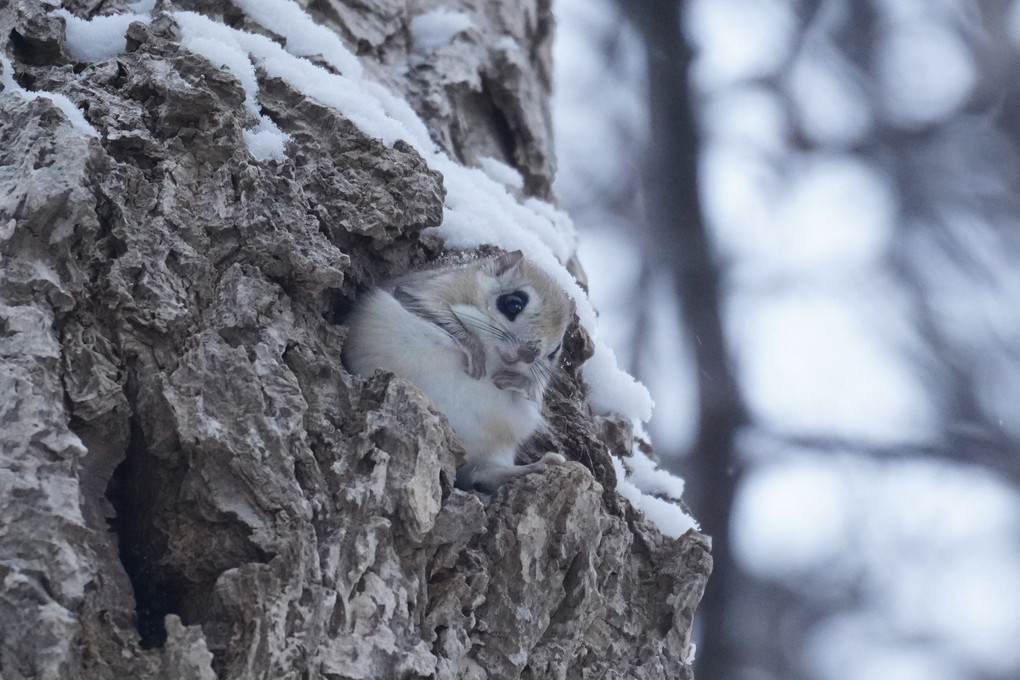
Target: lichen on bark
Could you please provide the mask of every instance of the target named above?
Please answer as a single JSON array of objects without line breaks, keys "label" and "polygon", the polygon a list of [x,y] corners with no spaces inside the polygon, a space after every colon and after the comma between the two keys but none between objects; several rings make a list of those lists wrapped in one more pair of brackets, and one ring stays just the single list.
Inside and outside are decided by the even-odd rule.
[{"label": "lichen on bark", "polygon": [[[0,7],[0,28],[19,88],[67,95],[101,136],[82,135],[50,99],[0,92],[0,634],[0,671],[4,678],[690,678],[685,660],[692,618],[711,564],[703,536],[664,537],[616,494],[608,448],[630,430],[591,415],[576,369],[550,404],[551,443],[576,462],[513,482],[490,498],[455,490],[452,481],[461,446],[443,417],[413,385],[385,375],[356,380],[340,364],[344,310],[359,287],[441,257],[443,245],[423,231],[443,220],[444,182],[408,144],[385,145],[282,80],[259,74],[261,111],[290,135],[286,160],[258,162],[247,151],[242,133],[255,122],[231,73],[183,48],[167,2],[158,4],[150,25],[132,24],[125,52],[104,61],[76,62],[64,47],[64,21],[36,0],[12,0]],[[311,13],[357,49],[370,71],[416,105],[434,137],[455,158],[468,164],[497,150],[525,176],[524,194],[548,197],[553,168],[548,122],[550,11],[545,1],[469,2],[475,27],[449,65],[415,63],[409,53],[407,21],[437,2],[306,2]],[[226,0],[176,4],[243,25],[243,11]],[[528,59],[508,64],[493,46],[503,34],[528,47]],[[64,2],[78,16],[121,11],[125,3]],[[576,368],[590,349],[576,327],[565,349]]]}]

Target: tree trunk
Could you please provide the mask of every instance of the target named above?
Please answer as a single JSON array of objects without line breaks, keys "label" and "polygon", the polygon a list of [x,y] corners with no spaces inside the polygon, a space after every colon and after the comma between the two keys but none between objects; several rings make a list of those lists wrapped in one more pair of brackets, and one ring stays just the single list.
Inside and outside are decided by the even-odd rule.
[{"label": "tree trunk", "polygon": [[738,382],[731,366],[730,345],[723,326],[723,271],[711,248],[710,235],[702,213],[698,179],[699,139],[689,78],[694,55],[683,34],[681,16],[686,6],[682,0],[620,0],[620,6],[628,9],[644,37],[648,66],[650,123],[652,139],[645,181],[649,221],[658,264],[674,277],[676,294],[682,305],[683,324],[694,354],[699,402],[697,435],[685,468],[690,471],[689,502],[702,523],[702,529],[712,538],[713,576],[706,591],[700,618],[702,641],[698,664],[699,677],[722,680],[732,677],[733,666],[741,651],[734,646],[733,598],[744,576],[733,558],[730,534],[731,514],[739,471],[736,440],[748,417]]},{"label": "tree trunk", "polygon": [[[689,678],[689,628],[711,564],[701,535],[666,538],[617,494],[608,450],[630,451],[629,427],[617,418],[592,416],[578,369],[591,349],[582,328],[568,336],[565,387],[550,405],[551,442],[579,462],[509,484],[489,499],[452,488],[459,441],[415,387],[386,375],[356,380],[340,364],[344,311],[358,287],[444,256],[443,242],[426,230],[444,221],[444,178],[403,138],[383,141],[357,121],[259,63],[249,84],[202,56],[226,49],[216,38],[202,43],[182,28],[179,9],[194,9],[222,24],[284,43],[288,19],[262,26],[243,9],[250,1],[160,2],[148,19],[130,24],[124,49],[86,60],[64,26],[72,21],[36,0],[0,2],[0,34],[7,37],[0,109],[0,672],[6,680],[26,678]],[[547,197],[554,167],[548,118],[550,10],[546,1],[460,2],[471,24],[428,60],[415,53],[407,26],[425,7],[397,0],[304,2],[314,18],[356,48],[366,74],[413,104],[434,140],[458,163],[476,165],[486,155],[515,167],[523,178],[517,198]],[[64,3],[78,17],[126,12],[125,3],[82,0]],[[261,152],[252,129],[286,141],[284,153]],[[325,54],[304,60],[335,74],[337,60]]]}]

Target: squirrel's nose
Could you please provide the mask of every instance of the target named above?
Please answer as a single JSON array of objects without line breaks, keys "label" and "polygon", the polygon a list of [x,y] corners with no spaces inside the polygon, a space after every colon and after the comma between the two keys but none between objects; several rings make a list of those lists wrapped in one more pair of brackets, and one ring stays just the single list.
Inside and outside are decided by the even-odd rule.
[{"label": "squirrel's nose", "polygon": [[510,365],[518,362],[522,362],[528,364],[533,363],[539,354],[539,349],[533,345],[529,343],[507,348],[500,348],[500,356],[505,364]]},{"label": "squirrel's nose", "polygon": [[531,344],[527,344],[519,347],[518,352],[518,359],[523,362],[530,364],[536,359],[539,353],[538,348]]}]

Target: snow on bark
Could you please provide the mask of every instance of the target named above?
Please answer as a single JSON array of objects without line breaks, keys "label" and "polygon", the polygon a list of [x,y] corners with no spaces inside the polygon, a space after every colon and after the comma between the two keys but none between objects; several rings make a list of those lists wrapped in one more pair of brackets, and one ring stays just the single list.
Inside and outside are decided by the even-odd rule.
[{"label": "snow on bark", "polygon": [[[439,238],[450,177],[469,185],[483,159],[507,164],[524,179],[497,199],[555,225],[557,214],[534,200],[548,195],[552,164],[547,105],[551,17],[545,1],[458,3],[472,24],[421,63],[407,40],[412,17],[439,7],[387,1],[315,3],[314,18],[358,49],[360,62],[322,32],[312,32],[318,54],[286,37],[304,24],[293,3],[206,2],[103,3],[104,15],[139,14],[139,20],[103,19],[112,45],[89,43],[87,20],[95,2],[64,2],[66,13],[36,0],[14,0],[0,9],[4,51],[0,113],[0,573],[0,667],[5,678],[399,678],[690,677],[687,659],[691,620],[711,564],[704,539],[694,532],[666,537],[616,492],[616,472],[609,453],[634,449],[630,419],[591,411],[582,371],[595,346],[579,325],[567,334],[565,383],[547,407],[551,430],[538,443],[578,462],[509,484],[490,499],[452,488],[460,445],[444,419],[411,384],[381,375],[365,382],[348,375],[340,363],[344,311],[358,287],[450,255]],[[401,97],[412,103],[439,150],[393,138],[386,142],[285,77],[296,60],[368,88],[387,114],[408,119]],[[252,34],[248,65],[204,33],[212,23]],[[568,251],[552,229],[543,249]]]}]

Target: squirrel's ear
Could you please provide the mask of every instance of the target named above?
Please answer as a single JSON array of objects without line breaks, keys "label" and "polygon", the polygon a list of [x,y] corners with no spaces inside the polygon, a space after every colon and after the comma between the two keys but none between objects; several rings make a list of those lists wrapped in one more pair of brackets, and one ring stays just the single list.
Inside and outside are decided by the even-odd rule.
[{"label": "squirrel's ear", "polygon": [[401,285],[395,285],[390,291],[393,297],[404,307],[409,309],[420,304],[419,298],[412,293],[409,289]]},{"label": "squirrel's ear", "polygon": [[576,313],[576,303],[573,298],[569,298],[568,324]]},{"label": "squirrel's ear", "polygon": [[488,269],[493,276],[499,276],[519,265],[523,258],[523,253],[519,250],[501,255],[490,261]]}]

